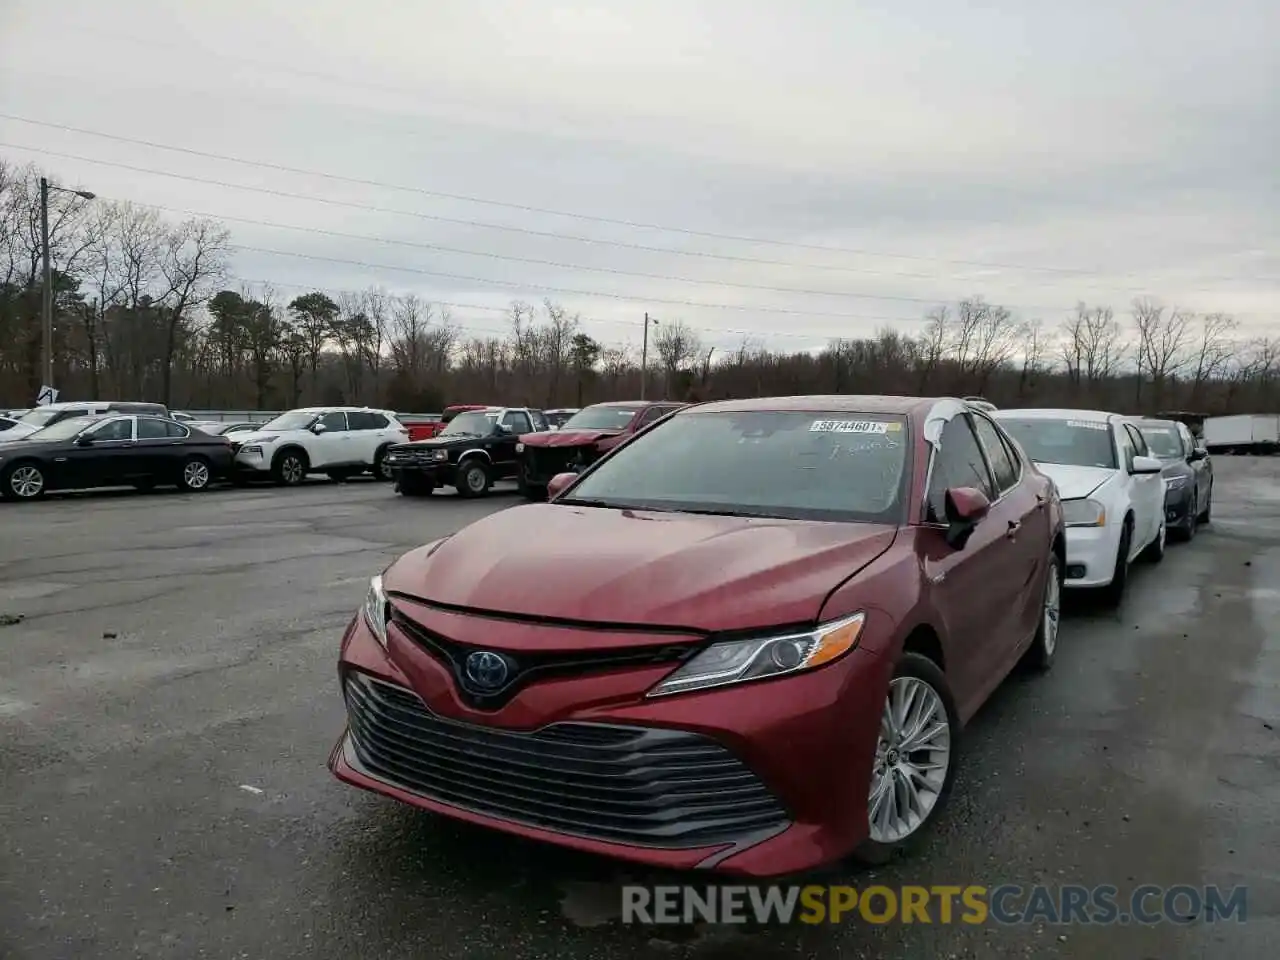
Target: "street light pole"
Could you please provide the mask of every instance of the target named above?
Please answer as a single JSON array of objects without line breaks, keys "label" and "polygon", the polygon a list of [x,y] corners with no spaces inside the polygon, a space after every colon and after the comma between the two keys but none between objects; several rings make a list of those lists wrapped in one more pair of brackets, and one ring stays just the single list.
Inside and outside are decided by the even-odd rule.
[{"label": "street light pole", "polygon": [[43,285],[42,299],[42,365],[43,387],[53,387],[53,297],[48,215],[48,198],[51,191],[70,193],[86,200],[92,200],[96,197],[92,192],[73,190],[50,185],[46,177],[40,177],[41,232]]},{"label": "street light pole", "polygon": [[651,319],[647,311],[644,316],[644,331],[642,341],[642,361],[640,399],[642,401],[646,399],[647,385],[647,359],[648,331],[650,324],[658,325],[659,321],[655,318]]},{"label": "street light pole", "polygon": [[43,257],[42,310],[42,389],[53,386],[53,348],[51,263],[48,218],[48,205],[49,185],[46,178],[40,177],[41,235]]}]

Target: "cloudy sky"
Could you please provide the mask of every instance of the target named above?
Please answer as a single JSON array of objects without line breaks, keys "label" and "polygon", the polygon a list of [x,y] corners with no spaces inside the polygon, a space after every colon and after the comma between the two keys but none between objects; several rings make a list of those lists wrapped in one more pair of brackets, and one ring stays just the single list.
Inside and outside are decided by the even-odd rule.
[{"label": "cloudy sky", "polygon": [[0,158],[42,163],[59,181],[174,212],[217,215],[234,231],[236,275],[290,292],[380,286],[449,302],[464,329],[497,332],[512,298],[561,300],[604,343],[639,343],[642,315],[683,320],[725,350],[747,335],[778,348],[803,349],[889,324],[914,331],[931,304],[976,294],[1055,324],[1081,299],[1123,310],[1138,295],[1190,310],[1233,312],[1248,334],[1280,333],[1280,6],[1273,0],[658,0],[576,3],[547,0],[432,0],[428,4],[325,0],[0,0]]}]

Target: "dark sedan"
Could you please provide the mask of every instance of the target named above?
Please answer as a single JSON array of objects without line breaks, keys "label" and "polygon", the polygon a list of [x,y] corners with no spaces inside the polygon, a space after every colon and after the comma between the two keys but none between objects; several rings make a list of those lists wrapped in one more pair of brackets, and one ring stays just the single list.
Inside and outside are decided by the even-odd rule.
[{"label": "dark sedan", "polygon": [[205,490],[213,481],[230,475],[234,451],[228,438],[212,436],[165,418],[144,415],[68,418],[17,441],[0,443],[0,496],[12,500],[32,500],[49,491],[131,485],[142,490],[167,483],[192,492]]},{"label": "dark sedan", "polygon": [[1183,540],[1191,540],[1195,535],[1199,525],[1210,521],[1213,489],[1213,468],[1208,452],[1184,424],[1171,420],[1143,419],[1134,422],[1148,443],[1151,454],[1161,460],[1164,466],[1166,527],[1170,535]]}]

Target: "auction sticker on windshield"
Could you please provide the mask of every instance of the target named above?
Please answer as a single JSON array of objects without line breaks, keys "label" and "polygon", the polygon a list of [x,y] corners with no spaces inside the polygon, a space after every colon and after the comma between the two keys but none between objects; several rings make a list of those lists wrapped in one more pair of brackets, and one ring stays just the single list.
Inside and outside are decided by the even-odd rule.
[{"label": "auction sticker on windshield", "polygon": [[1100,422],[1089,421],[1069,420],[1067,426],[1073,428],[1078,428],[1105,431],[1108,429],[1108,424]]},{"label": "auction sticker on windshield", "polygon": [[860,434],[883,434],[900,428],[900,424],[882,421],[818,420],[813,422],[809,432],[847,433]]}]

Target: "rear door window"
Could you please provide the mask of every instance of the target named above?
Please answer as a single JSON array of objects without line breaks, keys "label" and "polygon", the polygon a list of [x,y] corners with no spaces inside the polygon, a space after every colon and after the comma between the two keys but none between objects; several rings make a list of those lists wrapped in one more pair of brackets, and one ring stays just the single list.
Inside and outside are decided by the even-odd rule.
[{"label": "rear door window", "polygon": [[169,435],[167,422],[152,418],[139,418],[137,432],[138,439],[167,439]]}]

